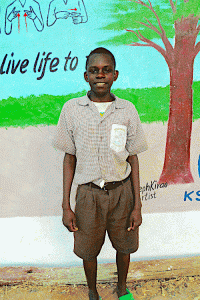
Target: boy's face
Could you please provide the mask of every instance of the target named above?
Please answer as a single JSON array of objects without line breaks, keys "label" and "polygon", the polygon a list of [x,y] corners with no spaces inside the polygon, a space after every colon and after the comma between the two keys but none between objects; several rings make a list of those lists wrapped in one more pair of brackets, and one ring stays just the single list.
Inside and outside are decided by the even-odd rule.
[{"label": "boy's face", "polygon": [[117,80],[118,74],[118,70],[117,72],[114,68],[114,64],[110,55],[106,54],[93,54],[89,59],[87,70],[84,74],[85,79],[89,84],[91,88],[91,92],[98,98],[101,98],[109,94],[110,94],[110,90],[113,83],[113,81]]}]

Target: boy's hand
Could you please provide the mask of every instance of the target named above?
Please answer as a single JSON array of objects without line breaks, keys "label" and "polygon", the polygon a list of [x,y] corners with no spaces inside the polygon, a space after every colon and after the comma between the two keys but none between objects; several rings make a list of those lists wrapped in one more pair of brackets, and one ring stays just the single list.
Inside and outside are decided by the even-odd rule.
[{"label": "boy's hand", "polygon": [[133,230],[134,230],[142,224],[142,221],[141,208],[137,208],[139,209],[134,209],[131,214],[130,217],[130,225],[128,229],[127,229],[128,231]]},{"label": "boy's hand", "polygon": [[63,212],[63,216],[62,220],[63,224],[70,232],[74,232],[78,230],[77,226],[76,225],[76,218],[74,212],[70,209],[64,209]]}]

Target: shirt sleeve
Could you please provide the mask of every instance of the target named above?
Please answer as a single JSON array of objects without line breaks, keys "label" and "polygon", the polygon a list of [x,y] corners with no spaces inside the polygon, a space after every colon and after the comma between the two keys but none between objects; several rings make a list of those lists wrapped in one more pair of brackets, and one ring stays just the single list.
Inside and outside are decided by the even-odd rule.
[{"label": "shirt sleeve", "polygon": [[58,149],[65,152],[66,153],[74,155],[76,154],[76,149],[73,134],[73,126],[72,117],[70,113],[70,110],[67,104],[66,102],[61,112],[54,137],[52,143],[53,146]]},{"label": "shirt sleeve", "polygon": [[148,148],[144,132],[142,128],[142,125],[137,111],[134,105],[132,104],[131,103],[130,114],[129,125],[127,129],[127,137],[126,148],[129,153],[130,157],[131,155],[135,155],[147,150]]}]

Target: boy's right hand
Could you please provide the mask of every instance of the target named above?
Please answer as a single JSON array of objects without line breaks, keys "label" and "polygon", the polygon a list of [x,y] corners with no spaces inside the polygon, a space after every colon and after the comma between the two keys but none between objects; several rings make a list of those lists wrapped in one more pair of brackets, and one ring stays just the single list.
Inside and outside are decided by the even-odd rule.
[{"label": "boy's right hand", "polygon": [[76,225],[76,218],[74,212],[70,209],[64,209],[63,212],[63,216],[62,221],[64,226],[71,232],[76,232],[78,229]]}]

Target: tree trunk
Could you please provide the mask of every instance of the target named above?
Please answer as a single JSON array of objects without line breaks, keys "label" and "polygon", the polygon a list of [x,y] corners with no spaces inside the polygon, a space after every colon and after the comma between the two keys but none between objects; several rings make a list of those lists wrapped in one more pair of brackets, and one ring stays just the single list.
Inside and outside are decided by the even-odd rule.
[{"label": "tree trunk", "polygon": [[195,30],[197,24],[195,18],[191,17],[188,17],[175,22],[175,43],[172,60],[169,66],[170,74],[170,106],[168,126],[166,145],[164,165],[162,173],[158,183],[166,182],[169,184],[173,184],[190,183],[194,181],[190,170],[190,148],[192,124],[192,92],[193,74],[194,52],[194,48],[196,39]]}]

